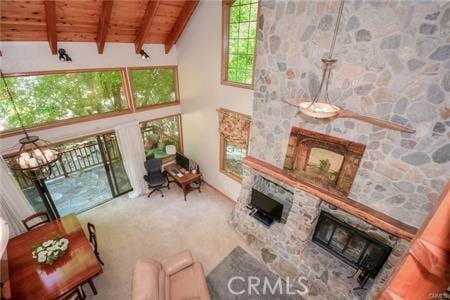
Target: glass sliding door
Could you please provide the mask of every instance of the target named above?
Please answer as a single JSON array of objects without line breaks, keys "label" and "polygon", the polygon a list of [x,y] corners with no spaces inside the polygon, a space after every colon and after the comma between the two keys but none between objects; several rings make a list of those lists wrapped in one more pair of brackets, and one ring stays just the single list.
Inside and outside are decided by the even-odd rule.
[{"label": "glass sliding door", "polygon": [[107,172],[103,164],[103,158],[101,152],[101,148],[95,136],[82,139],[57,145],[62,154],[61,160],[55,165],[53,177],[46,180],[46,184],[57,209],[60,215],[63,216],[72,213],[78,213],[96,206],[112,199],[113,195],[108,179]]},{"label": "glass sliding door", "polygon": [[15,177],[27,198],[37,211],[46,211],[42,197],[50,198],[51,205],[56,208],[57,214],[63,216],[73,213],[79,213],[99,205],[131,190],[131,186],[124,170],[121,157],[114,134],[94,136],[58,144],[61,155],[60,160],[53,166],[51,176],[45,180],[42,189],[37,186],[20,172],[14,172]]},{"label": "glass sliding door", "polygon": [[125,170],[122,159],[121,155],[116,138],[115,133],[109,133],[97,138],[101,139],[100,140],[103,148],[105,169],[106,169],[109,175],[111,183],[112,191],[114,197],[124,194],[132,190],[132,188]]}]

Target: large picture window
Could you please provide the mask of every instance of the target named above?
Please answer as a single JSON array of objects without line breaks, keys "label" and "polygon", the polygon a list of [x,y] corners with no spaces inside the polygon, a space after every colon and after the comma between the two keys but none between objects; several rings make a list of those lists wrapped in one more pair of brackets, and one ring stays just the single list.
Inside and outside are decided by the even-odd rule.
[{"label": "large picture window", "polygon": [[253,83],[254,63],[256,39],[257,23],[259,4],[258,0],[228,0],[223,2],[223,32],[222,67],[222,83],[247,88],[253,88]]},{"label": "large picture window", "polygon": [[[10,77],[6,78],[7,83],[11,90],[15,102],[25,127],[32,127],[76,118],[128,110],[129,106],[125,94],[122,72],[121,70],[104,70],[102,71],[81,71],[52,74]],[[10,131],[20,127],[19,121],[16,115],[12,104],[8,97],[3,83],[1,83],[0,106],[0,112],[2,116],[0,120],[0,131]]]},{"label": "large picture window", "polygon": [[172,156],[167,146],[175,146],[176,152],[183,152],[183,148],[181,136],[181,122],[180,115],[176,115],[154,120],[143,122],[141,123],[141,127],[144,143],[145,154],[147,159],[160,158],[166,158]]},{"label": "large picture window", "polygon": [[251,119],[249,116],[225,109],[219,109],[219,122],[220,144],[220,171],[226,175],[238,181],[242,180],[242,159],[246,156],[248,147],[249,134]]},{"label": "large picture window", "polygon": [[177,86],[177,71],[176,67],[156,67],[158,68],[134,69],[130,69],[130,78],[134,100],[137,109],[154,106],[155,105],[173,102],[179,102]]}]

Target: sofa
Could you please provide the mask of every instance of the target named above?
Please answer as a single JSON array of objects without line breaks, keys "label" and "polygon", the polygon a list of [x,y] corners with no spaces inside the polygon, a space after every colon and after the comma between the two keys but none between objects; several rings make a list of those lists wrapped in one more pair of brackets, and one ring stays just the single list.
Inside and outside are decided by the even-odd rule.
[{"label": "sofa", "polygon": [[133,274],[132,285],[132,300],[192,300],[196,299],[201,300],[210,300],[210,297],[202,264],[194,261],[191,253],[188,249],[159,262],[149,258],[141,258],[136,262]]}]

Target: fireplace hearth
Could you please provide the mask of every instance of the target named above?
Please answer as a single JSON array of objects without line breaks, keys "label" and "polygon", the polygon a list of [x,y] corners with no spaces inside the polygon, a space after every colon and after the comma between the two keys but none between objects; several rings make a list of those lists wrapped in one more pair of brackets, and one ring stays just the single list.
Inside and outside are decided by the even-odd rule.
[{"label": "fireplace hearth", "polygon": [[390,246],[384,244],[378,241],[361,231],[343,222],[326,212],[322,211],[319,216],[316,228],[312,238],[313,242],[317,244],[338,258],[356,269],[360,268],[369,269],[369,275],[372,279],[376,276],[392,250]]}]

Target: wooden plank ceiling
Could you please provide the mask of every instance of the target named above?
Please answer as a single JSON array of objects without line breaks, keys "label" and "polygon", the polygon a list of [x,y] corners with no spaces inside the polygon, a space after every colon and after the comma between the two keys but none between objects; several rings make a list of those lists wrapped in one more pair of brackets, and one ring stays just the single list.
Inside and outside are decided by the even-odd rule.
[{"label": "wooden plank ceiling", "polygon": [[62,41],[85,42],[97,42],[98,53],[103,53],[104,45],[109,42],[134,43],[136,52],[139,53],[145,43],[154,44],[164,44],[167,54],[171,48],[175,44],[197,6],[199,0],[78,0],[1,0],[0,41],[48,41],[53,54],[56,54],[57,42]]}]

